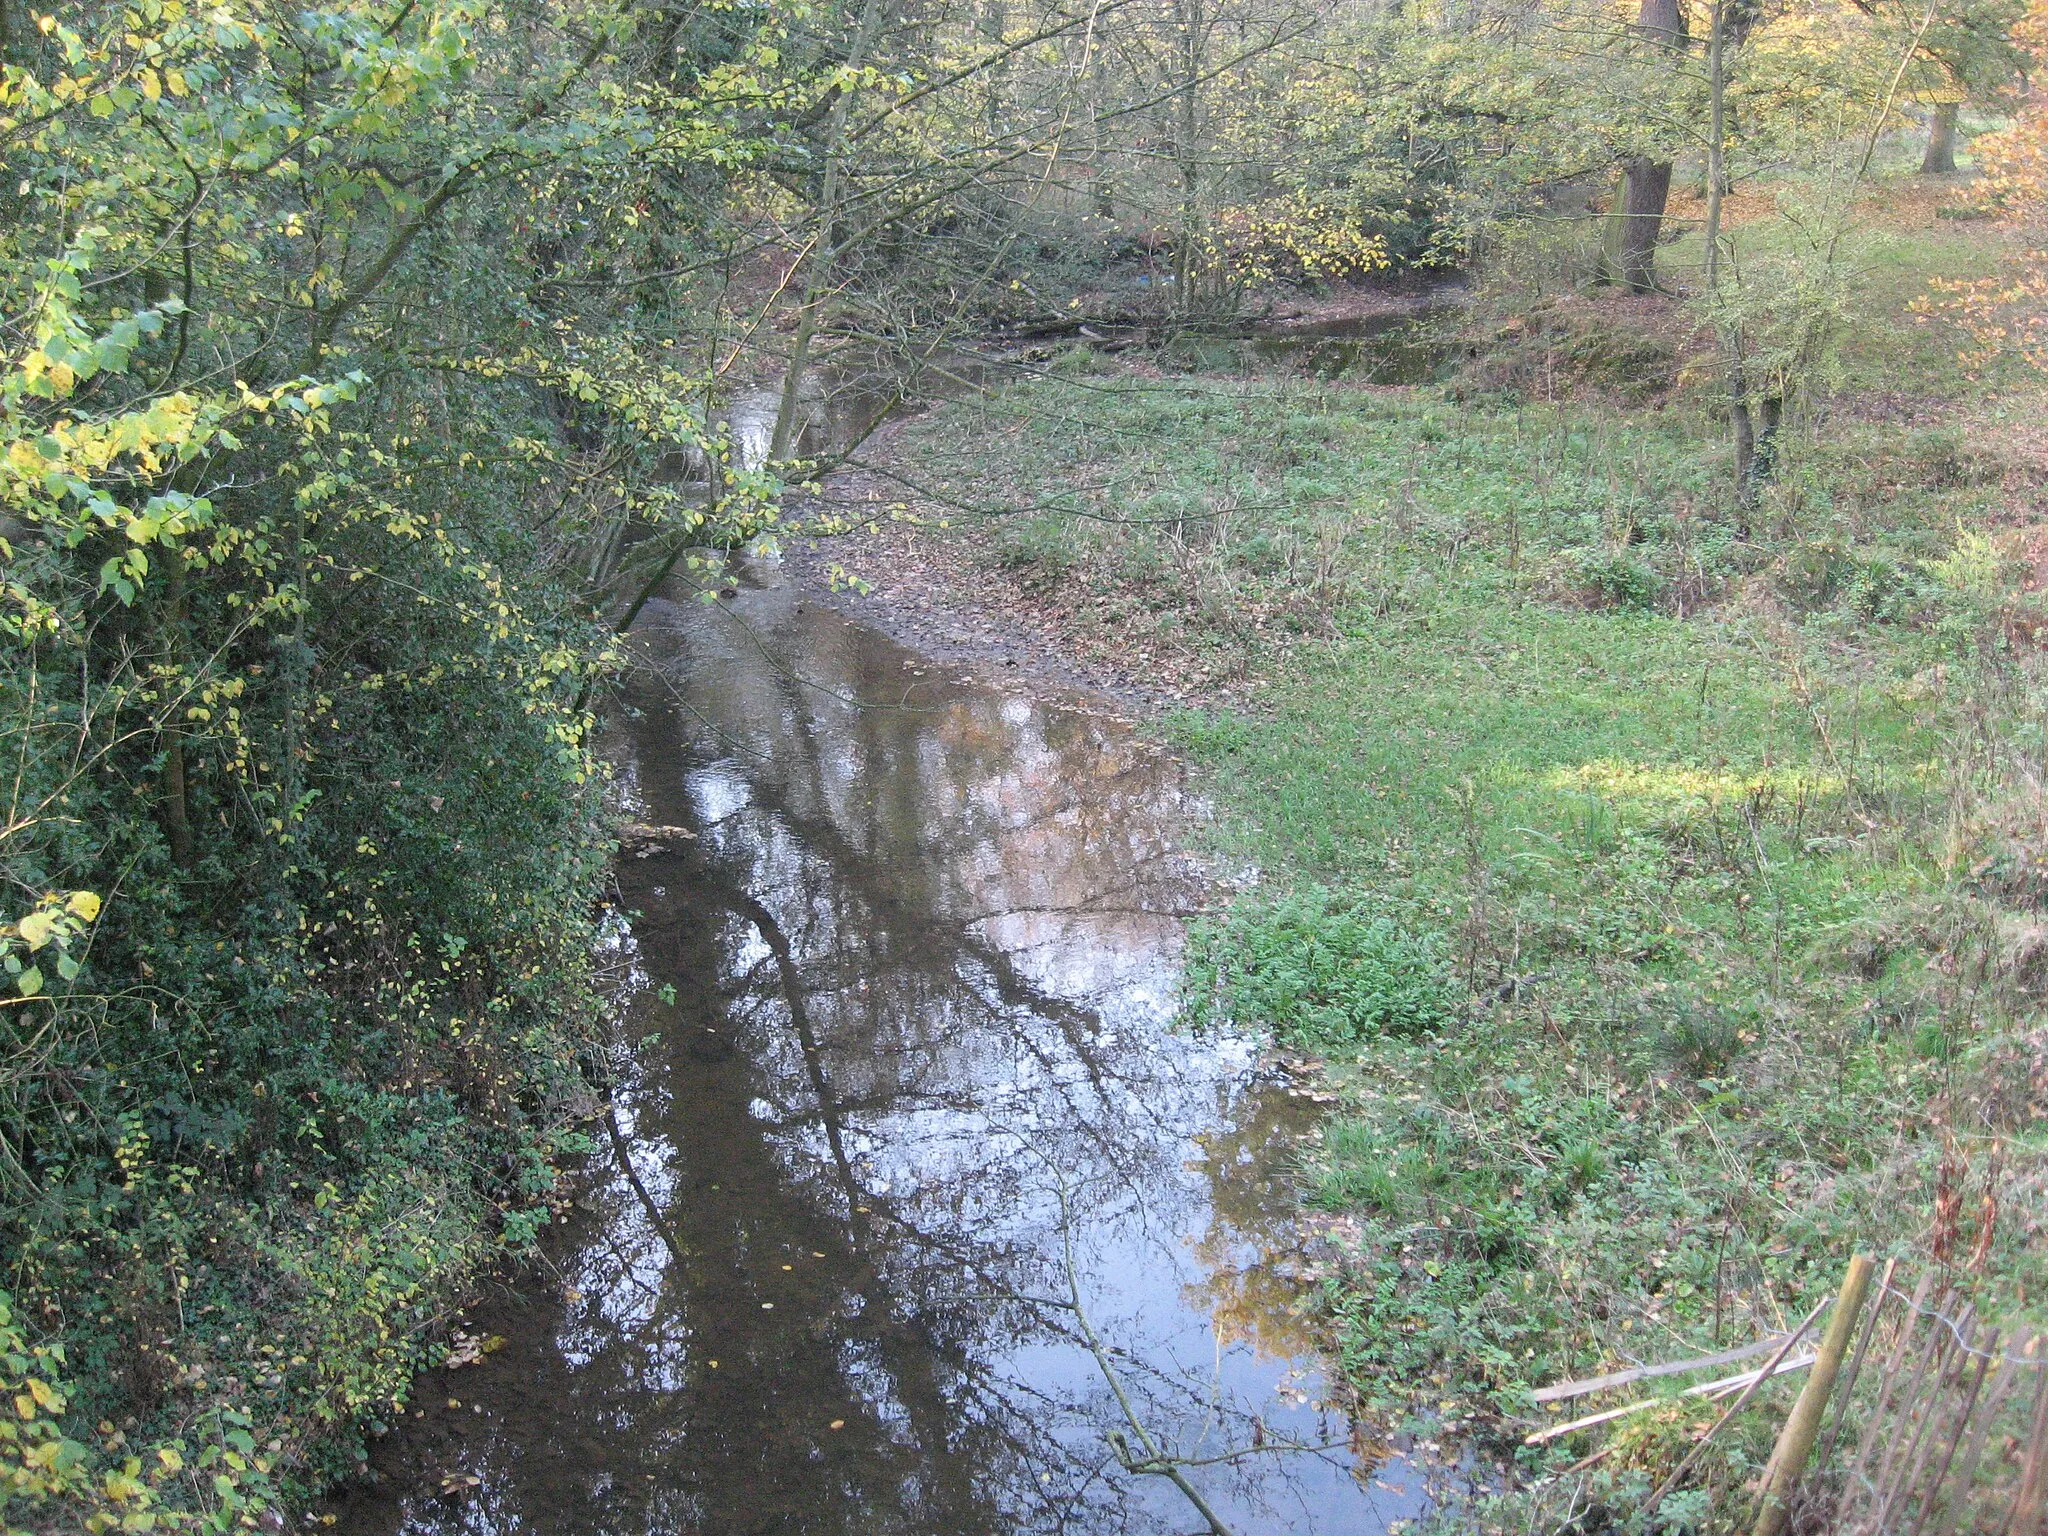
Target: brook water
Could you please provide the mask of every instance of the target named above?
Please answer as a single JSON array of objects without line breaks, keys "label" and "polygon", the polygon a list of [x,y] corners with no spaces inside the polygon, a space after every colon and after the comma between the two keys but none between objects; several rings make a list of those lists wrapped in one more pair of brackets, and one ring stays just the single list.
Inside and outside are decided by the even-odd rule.
[{"label": "brook water", "polygon": [[611,744],[630,816],[654,828],[621,857],[614,960],[629,1053],[576,1213],[551,1234],[544,1271],[469,1315],[468,1332],[504,1341],[478,1363],[429,1375],[359,1483],[329,1507],[345,1536],[644,1536],[682,1532],[969,1536],[979,1533],[1376,1533],[1427,1505],[1419,1472],[1401,1458],[1359,1466],[1346,1416],[1329,1407],[1301,1324],[1291,1171],[1316,1118],[1246,1038],[1193,1037],[1172,1027],[1185,920],[1207,883],[1181,851],[1192,808],[1175,761],[1087,703],[962,678],[784,585],[767,565],[729,602],[651,604],[636,632],[646,662]]}]

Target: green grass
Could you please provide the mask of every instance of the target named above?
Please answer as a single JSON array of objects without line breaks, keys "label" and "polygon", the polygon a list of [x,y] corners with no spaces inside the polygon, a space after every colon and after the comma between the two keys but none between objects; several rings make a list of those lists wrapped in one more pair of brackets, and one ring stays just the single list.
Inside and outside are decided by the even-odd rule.
[{"label": "green grass", "polygon": [[1783,1191],[1876,1172],[1900,1112],[1927,1090],[1940,1064],[1917,1034],[1877,1023],[1888,991],[1912,984],[1913,961],[1864,976],[1852,962],[1896,909],[1942,886],[1924,848],[1874,836],[1861,824],[1918,825],[1936,812],[1943,741],[1894,693],[1831,687],[1817,703],[1855,737],[1830,753],[1792,676],[1795,663],[1812,690],[1814,658],[1779,654],[1751,626],[1488,600],[1463,589],[1416,616],[1306,658],[1275,685],[1269,719],[1184,720],[1181,737],[1211,773],[1234,850],[1286,880],[1340,885],[1326,928],[1357,903],[1448,949],[1462,998],[1455,1019],[1419,1042],[1388,1030],[1357,1051],[1261,1003],[1289,967],[1307,966],[1315,940],[1265,947],[1256,965],[1232,964],[1272,913],[1249,903],[1198,952],[1197,985],[1222,992],[1221,1010],[1272,1023],[1297,1042],[1329,1050],[1350,1098],[1317,1170],[1316,1202],[1364,1219],[1356,1269],[1331,1295],[1353,1379],[1383,1406],[1409,1401],[1420,1381],[1512,1413],[1526,1387],[1596,1362],[1636,1329],[1644,1351],[1681,1353],[1718,1311],[1724,1327],[1819,1286],[1870,1212],[1850,1192],[1797,1230],[1785,1223]]},{"label": "green grass", "polygon": [[[2026,873],[2042,838],[2023,764],[2039,756],[2040,667],[2004,638],[2029,604],[1998,546],[1957,536],[2002,512],[1996,477],[1957,427],[1903,428],[1840,409],[1794,428],[1782,479],[1754,512],[1732,505],[1720,426],[1684,391],[1660,406],[1455,400],[1436,388],[1388,393],[1253,373],[1168,377],[1076,355],[1057,378],[940,412],[898,445],[963,503],[1002,497],[1067,511],[983,530],[992,558],[1062,604],[1079,630],[1176,651],[1247,683],[1242,705],[1181,712],[1169,724],[1215,796],[1219,852],[1263,870],[1263,886],[1195,938],[1188,983],[1194,1012],[1257,1023],[1325,1058],[1340,1101],[1304,1177],[1344,1259],[1325,1294],[1334,1345],[1364,1402],[1492,1425],[1505,1442],[1533,1419],[1532,1386],[1625,1360],[1669,1358],[1776,1327],[1827,1287],[1854,1246],[1907,1254],[1988,1244],[1979,1284],[1986,1307],[2017,1315],[2048,1279],[2024,1206],[2048,1162],[2039,1086],[2022,1087],[2034,1003],[2018,947],[2039,897]],[[1967,271],[1984,250],[1946,227],[1886,251],[1889,319],[1844,376],[1867,379],[1950,346],[1895,314],[1931,273]],[[1951,1137],[2004,1220],[1933,1230],[1938,1167]],[[1756,1432],[1726,1436],[1698,1475],[1724,1484],[1749,1470]],[[1951,359],[1927,392],[1969,398]],[[1669,1465],[1692,1419],[1661,1416]]]}]

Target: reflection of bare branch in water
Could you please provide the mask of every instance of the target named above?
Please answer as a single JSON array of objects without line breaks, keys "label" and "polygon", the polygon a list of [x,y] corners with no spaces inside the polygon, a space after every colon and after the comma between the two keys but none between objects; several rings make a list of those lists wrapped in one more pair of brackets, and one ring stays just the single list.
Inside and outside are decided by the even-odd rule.
[{"label": "reflection of bare branch in water", "polygon": [[680,1264],[685,1255],[683,1249],[674,1236],[658,1204],[646,1188],[633,1164],[630,1151],[619,1125],[615,1106],[608,1103],[604,1109],[603,1117],[618,1168],[641,1205],[650,1225],[667,1249],[672,1259]]},{"label": "reflection of bare branch in water", "polygon": [[[1034,1195],[1005,1174],[1005,1158],[960,1164],[970,1202],[1001,1211],[1000,1231],[968,1229],[943,1191],[873,1193],[864,1152],[850,1170],[843,1149],[851,1120],[891,1125],[882,1143],[893,1166],[951,1162],[944,1145],[976,1120],[1021,1152],[1096,1172],[1089,1186],[1118,1206],[1123,1240],[1175,1241],[1182,1229],[1154,1222],[1165,1156],[1177,1164],[1187,1105],[1146,1083],[1170,1068],[1114,1045],[1093,1002],[1020,971],[1014,948],[984,926],[1010,916],[1041,915],[1085,921],[1164,916],[1184,907],[1171,853],[1120,834],[1115,807],[1075,801],[1073,786],[1143,799],[1145,763],[1097,774],[1084,756],[1075,775],[1042,780],[1048,798],[1029,810],[1014,801],[969,823],[919,823],[930,800],[907,794],[931,760],[888,739],[902,720],[869,714],[828,721],[790,689],[769,723],[791,743],[772,773],[747,776],[744,810],[725,800],[688,809],[702,831],[720,825],[726,835],[702,845],[719,866],[710,894],[773,952],[741,962],[761,989],[743,989],[737,1025],[767,1073],[755,1122],[788,1137],[812,1126],[843,1207],[873,1204],[874,1259],[895,1294],[925,1317],[999,1300],[1084,1351],[1064,1305],[1055,1316],[1035,1272],[1060,1253],[1058,1233],[1035,1237],[1013,1225]],[[1056,901],[998,884],[949,891],[908,889],[953,869],[1016,868],[1020,850],[1034,879],[1068,864],[1061,848],[1017,850],[1017,839],[1056,833],[1088,853],[1086,884],[1061,886]],[[983,1367],[975,1348],[948,1350],[957,1410],[1011,1426],[1029,1384]],[[952,1057],[954,1042],[978,1038],[1015,1052],[1035,1076],[1028,1120],[1009,1125],[1001,1087]],[[1207,1396],[1166,1357],[1140,1349],[1124,1386],[1141,1413],[1157,1415],[1166,1404],[1202,1405]],[[851,756],[866,763],[873,796],[825,792]],[[1179,1448],[1186,1464],[1224,1465],[1258,1450],[1207,1457]],[[901,917],[950,909],[950,920],[904,930]],[[933,990],[882,988],[890,969]],[[792,1141],[785,1147],[800,1180],[809,1157]],[[1072,1425],[1077,1404],[1046,1404]],[[1323,1449],[1280,1438],[1274,1451]],[[1230,1412],[1255,1434],[1256,1412]],[[930,852],[902,863],[906,842]],[[1084,754],[1098,749],[1090,737],[1073,743]]]},{"label": "reflection of bare branch in water", "polygon": [[1188,1479],[1183,1469],[1233,1463],[1256,1455],[1282,1453],[1318,1453],[1341,1449],[1343,1441],[1313,1446],[1287,1441],[1268,1441],[1207,1457],[1189,1458],[1161,1445],[1136,1409],[1121,1376],[1090,1319],[1081,1297],[1073,1241],[1074,1221],[1069,1184],[1055,1169],[1061,1214],[1061,1233],[1071,1310],[1085,1347],[1094,1359],[1129,1426],[1143,1448],[1143,1457],[1134,1456],[1123,1433],[1113,1428],[1105,1433],[1119,1464],[1130,1474],[1164,1476],[1180,1491],[1209,1525],[1214,1536],[1235,1536],[1226,1522]]}]

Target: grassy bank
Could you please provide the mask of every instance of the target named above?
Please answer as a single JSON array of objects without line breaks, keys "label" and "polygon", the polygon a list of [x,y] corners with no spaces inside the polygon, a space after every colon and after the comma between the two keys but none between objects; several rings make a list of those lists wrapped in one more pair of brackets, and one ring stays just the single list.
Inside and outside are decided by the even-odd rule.
[{"label": "grassy bank", "polygon": [[[2018,1316],[2041,1300],[2047,1044],[2034,1018],[2042,967],[2042,666],[2035,649],[2036,470],[2001,426],[2032,409],[1942,366],[1949,345],[1903,312],[1930,272],[1971,269],[1984,253],[1947,233],[1892,256],[1836,396],[1812,403],[1761,507],[1739,509],[1687,327],[1666,301],[1573,299],[1494,307],[1446,384],[1381,390],[1263,369],[1222,345],[1165,368],[1070,354],[1042,381],[940,414],[894,445],[956,507],[1006,498],[1041,510],[969,524],[982,558],[1089,644],[1163,656],[1242,701],[1178,714],[1173,728],[1210,777],[1223,853],[1261,869],[1261,885],[1199,938],[1190,985],[1196,1012],[1255,1020],[1324,1060],[1339,1095],[1307,1187],[1342,1259],[1325,1295],[1334,1346],[1360,1399],[1394,1419],[1416,1410],[1510,1440],[1535,1421],[1533,1386],[1608,1364],[1678,1357],[1784,1325],[1826,1288],[1853,1247],[1935,1257],[1971,1274],[1985,1305]],[[1706,1408],[1645,1416],[1598,1475],[1624,1481],[1667,1467]],[[1702,1500],[1754,1467],[1763,1418],[1701,1461]],[[1560,1466],[1587,1448],[1569,1438],[1547,1454]]]}]

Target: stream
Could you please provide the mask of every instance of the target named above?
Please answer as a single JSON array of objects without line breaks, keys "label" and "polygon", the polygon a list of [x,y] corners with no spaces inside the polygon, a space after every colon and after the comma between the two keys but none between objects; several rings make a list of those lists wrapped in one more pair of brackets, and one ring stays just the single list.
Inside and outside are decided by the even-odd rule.
[{"label": "stream", "polygon": [[685,1532],[969,1536],[985,1533],[1377,1533],[1430,1507],[1422,1468],[1383,1446],[1357,1465],[1355,1429],[1326,1392],[1304,1323],[1293,1170],[1318,1117],[1251,1039],[1174,1029],[1184,922],[1213,881],[1180,847],[1199,815],[1175,759],[1096,706],[1013,675],[998,687],[922,657],[784,583],[773,560],[755,560],[729,602],[654,601],[634,632],[643,660],[609,744],[628,816],[655,829],[622,853],[610,947],[625,1046],[613,1113],[572,1214],[545,1239],[542,1271],[467,1314],[467,1331],[500,1342],[477,1363],[421,1377],[407,1416],[373,1445],[370,1472],[327,1505],[342,1536],[638,1536]]}]

